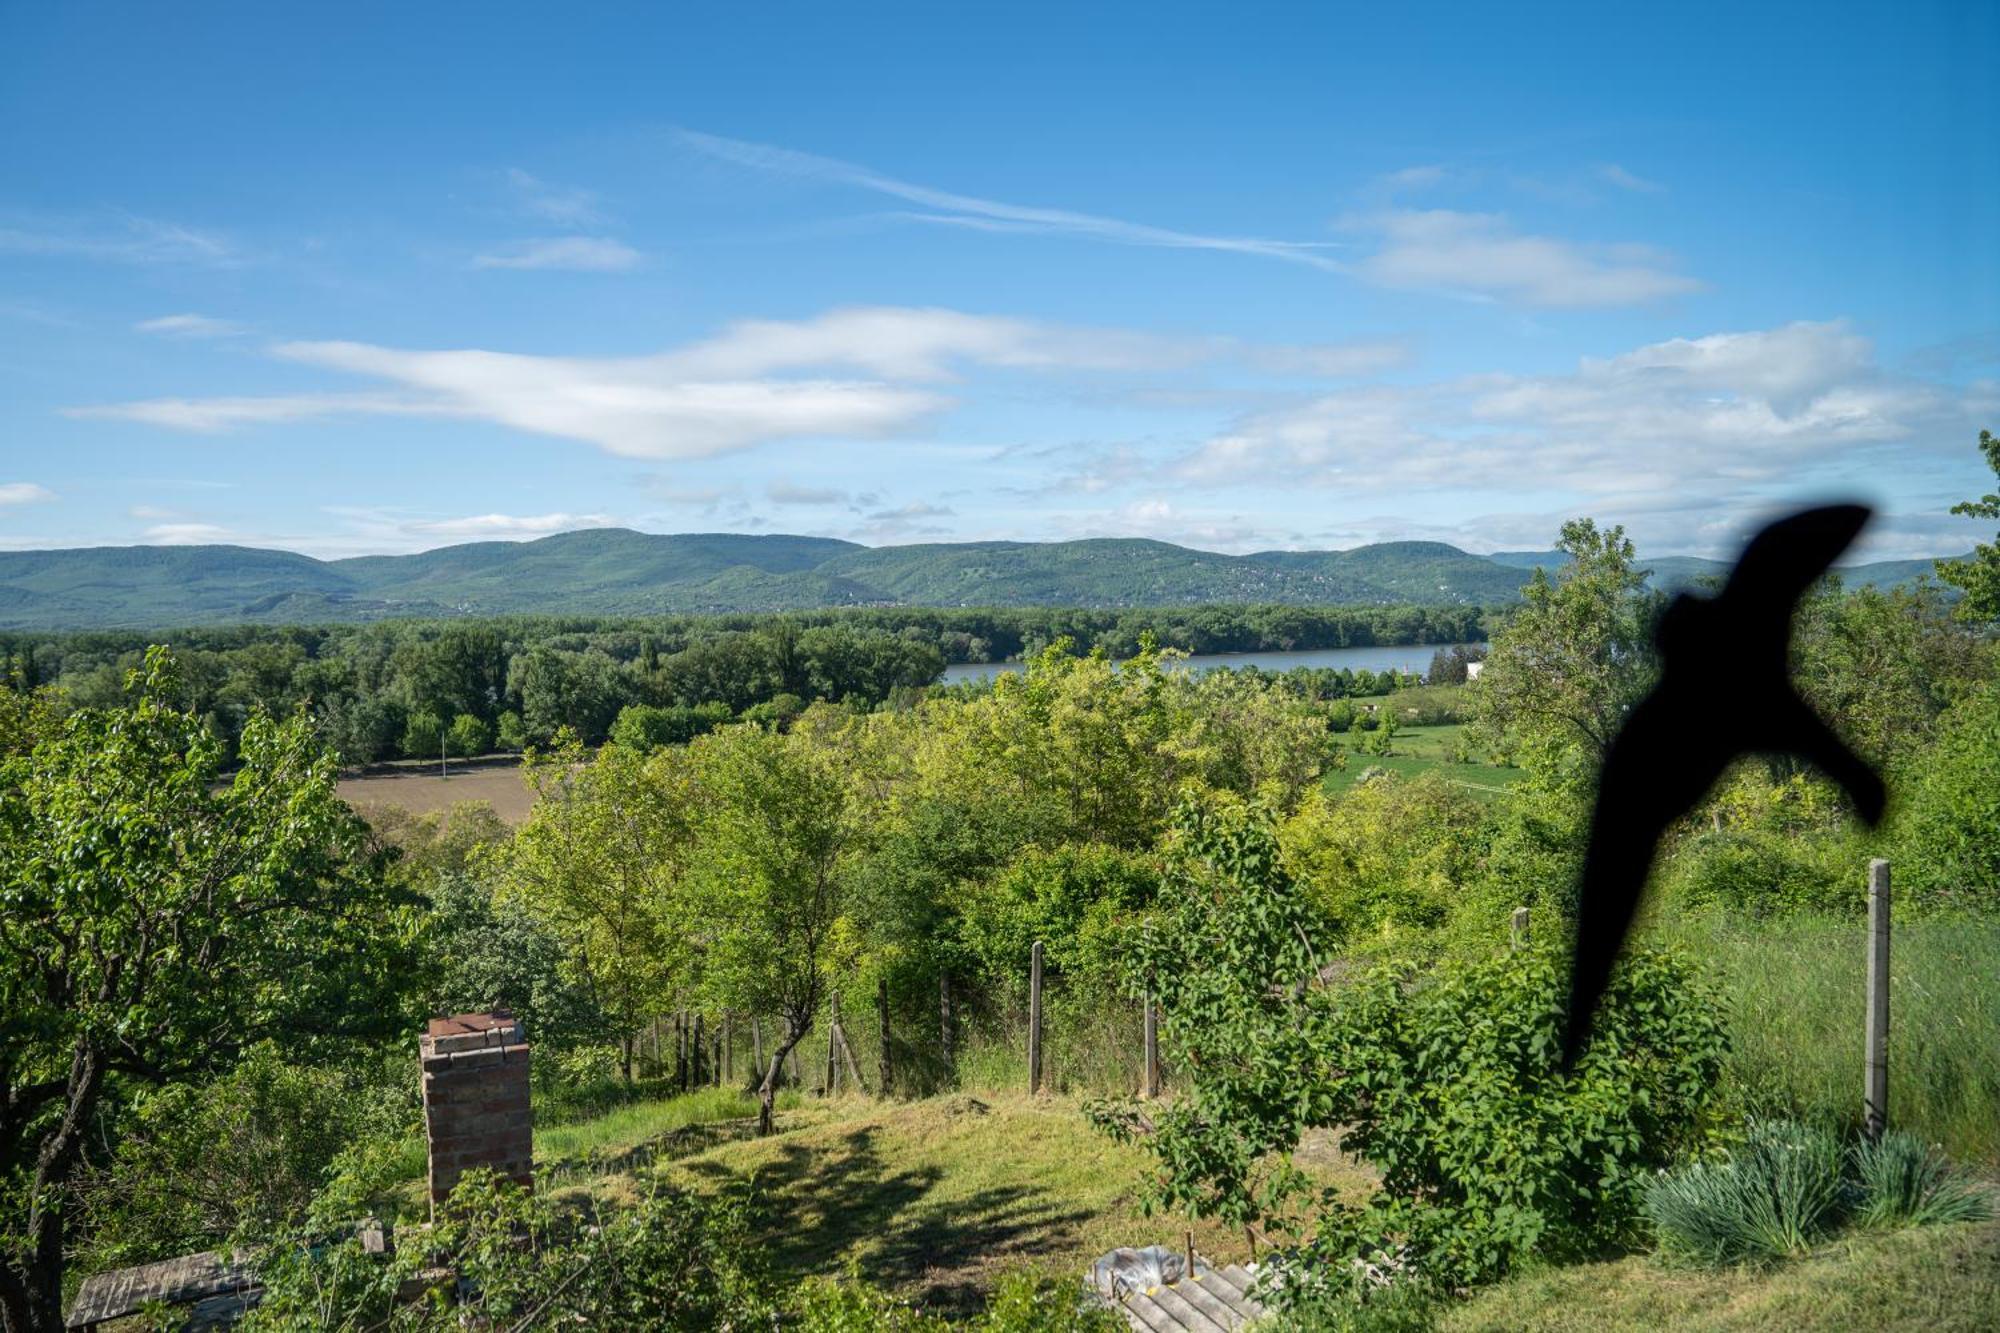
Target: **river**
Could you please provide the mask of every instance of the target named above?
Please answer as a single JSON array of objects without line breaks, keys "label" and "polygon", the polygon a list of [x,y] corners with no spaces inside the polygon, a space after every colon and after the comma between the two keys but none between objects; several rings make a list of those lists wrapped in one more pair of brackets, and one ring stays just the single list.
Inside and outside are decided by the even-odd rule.
[{"label": "river", "polygon": [[[1414,644],[1391,646],[1367,646],[1305,650],[1192,655],[1184,660],[1187,667],[1196,671],[1254,666],[1267,671],[1283,671],[1298,667],[1322,667],[1380,672],[1392,668],[1405,673],[1423,673],[1428,669],[1434,654],[1441,648],[1448,649],[1454,645]],[[1019,661],[946,665],[943,677],[944,684],[987,679],[1002,671],[1021,671],[1025,664]]]}]

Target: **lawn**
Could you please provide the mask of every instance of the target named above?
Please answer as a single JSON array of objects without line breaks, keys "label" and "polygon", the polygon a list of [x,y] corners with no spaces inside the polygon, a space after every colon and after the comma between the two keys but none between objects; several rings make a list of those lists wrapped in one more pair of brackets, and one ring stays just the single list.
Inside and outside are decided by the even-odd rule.
[{"label": "lawn", "polygon": [[[852,1261],[866,1273],[934,1306],[963,1309],[978,1304],[1002,1271],[1025,1265],[1080,1279],[1090,1261],[1117,1245],[1182,1245],[1190,1228],[1203,1255],[1233,1263],[1250,1257],[1243,1234],[1167,1215],[1144,1217],[1138,1195],[1148,1158],[1091,1130],[1074,1099],[1013,1094],[954,1095],[902,1102],[851,1096],[804,1100],[779,1116],[777,1133],[768,1139],[737,1137],[640,1165],[624,1176],[600,1176],[573,1186],[612,1193],[631,1190],[647,1172],[671,1183],[707,1188],[754,1177],[768,1219],[762,1239],[779,1271],[796,1276],[840,1273]],[[1330,1150],[1304,1155],[1301,1164],[1328,1182],[1364,1190],[1371,1177]]]},{"label": "lawn", "polygon": [[1594,1333],[1598,1330],[1694,1330],[1698,1333],[1779,1329],[1826,1333],[1855,1329],[1963,1333],[2000,1328],[2000,1221],[1964,1225],[1850,1234],[1795,1262],[1764,1271],[1744,1270],[1714,1273],[1672,1268],[1646,1256],[1553,1270],[1503,1283],[1446,1312],[1440,1333],[1495,1333],[1528,1329],[1547,1333]]},{"label": "lawn", "polygon": [[1389,756],[1374,756],[1358,751],[1364,733],[1352,730],[1341,738],[1348,750],[1344,768],[1327,772],[1322,784],[1329,793],[1343,792],[1372,768],[1409,778],[1433,770],[1482,799],[1498,799],[1519,776],[1521,770],[1482,763],[1458,763],[1451,756],[1465,728],[1458,724],[1407,728],[1396,733]]}]

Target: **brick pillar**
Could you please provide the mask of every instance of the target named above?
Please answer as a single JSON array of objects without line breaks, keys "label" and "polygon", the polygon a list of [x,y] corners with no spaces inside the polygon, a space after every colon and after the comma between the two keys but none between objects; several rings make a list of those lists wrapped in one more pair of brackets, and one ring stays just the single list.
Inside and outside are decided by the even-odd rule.
[{"label": "brick pillar", "polygon": [[433,1207],[448,1196],[464,1171],[483,1166],[525,1187],[532,1187],[532,1114],[529,1078],[529,1050],[521,1024],[508,1010],[431,1019],[420,1041],[429,1164],[429,1190]]}]

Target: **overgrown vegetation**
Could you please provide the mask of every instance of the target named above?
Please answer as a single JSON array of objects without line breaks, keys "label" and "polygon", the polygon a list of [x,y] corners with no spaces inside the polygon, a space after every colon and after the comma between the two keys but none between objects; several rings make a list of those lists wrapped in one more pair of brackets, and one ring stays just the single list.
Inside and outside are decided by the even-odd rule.
[{"label": "overgrown vegetation", "polygon": [[[1274,1247],[1291,1316],[1317,1327],[1419,1326],[1470,1291],[1547,1264],[1588,1264],[1667,1236],[1695,1256],[1806,1255],[1841,1220],[1940,1222],[1978,1198],[1953,1163],[1993,1168],[2000,988],[2000,697],[1991,632],[1927,591],[1815,590],[1796,629],[1800,688],[1895,784],[1892,819],[1864,834],[1826,782],[1781,757],[1741,764],[1662,845],[1646,936],[1621,969],[1596,1043],[1570,1072],[1555,1064],[1564,944],[1599,751],[1652,673],[1646,629],[1657,610],[1619,529],[1565,527],[1563,568],[1536,581],[1474,680],[1382,694],[1349,676],[1182,671],[1122,613],[1076,617],[1111,652],[1078,652],[1058,613],[936,613],[914,634],[871,619],[677,624],[673,641],[633,626],[430,625],[215,640],[177,661],[155,652],[118,702],[103,691],[128,645],[78,639],[33,659],[68,687],[0,690],[0,1091],[0,1304],[8,1331],[53,1328],[79,1272],[239,1242],[263,1248],[276,1294],[259,1319],[320,1327],[456,1319],[445,1297],[391,1300],[403,1271],[336,1243],[363,1214],[409,1215],[423,1163],[409,1038],[422,1014],[511,1005],[529,1026],[548,1184],[532,1201],[481,1186],[438,1236],[489,1319],[707,1320],[809,1310],[827,1326],[1060,1307],[1040,1278],[977,1266],[961,1291],[918,1292],[923,1250],[965,1246],[985,1219],[1076,1266],[1075,1245],[1117,1243],[1141,1194],[1217,1247]],[[421,713],[446,749],[460,716],[524,743],[540,802],[518,830],[477,808],[363,824],[334,796],[331,742],[401,732]],[[1026,957],[1037,940],[1045,952],[1048,1085],[1098,1097],[1096,1139],[1068,1100],[1034,1108],[1081,1216],[986,1173],[1024,1142],[993,1130],[977,1152],[940,1150],[935,1116],[977,1117],[988,1085],[1022,1085]],[[1877,854],[1896,866],[1891,1122],[1917,1136],[1850,1154],[1858,1081],[1863,866]],[[1038,639],[1024,671],[976,688],[929,688],[949,634],[1002,628]],[[1246,633],[1399,632],[1393,613],[1269,612],[1214,624]],[[1142,997],[1160,1005],[1168,1096],[1136,1104]],[[856,1087],[923,1098],[899,1127],[847,1109]],[[673,1249],[690,1279],[640,1290],[637,1273]],[[546,1263],[503,1272],[501,1236],[521,1232]],[[1729,1198],[1773,1201],[1750,1224],[1712,1224]],[[697,1056],[660,1037],[683,1016],[705,1034]],[[894,1167],[874,1147],[901,1133],[915,1144]],[[739,1075],[714,1087],[721,1029]],[[1509,779],[1467,785],[1471,759]],[[850,1258],[885,1294],[840,1278]],[[745,1236],[781,1260],[756,1270]]]}]

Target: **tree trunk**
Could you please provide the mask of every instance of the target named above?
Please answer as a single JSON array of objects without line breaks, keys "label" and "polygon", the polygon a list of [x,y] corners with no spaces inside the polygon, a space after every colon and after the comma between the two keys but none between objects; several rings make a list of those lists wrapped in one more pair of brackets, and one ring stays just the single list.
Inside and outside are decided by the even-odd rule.
[{"label": "tree trunk", "polygon": [[805,1035],[804,1027],[787,1024],[780,1045],[773,1051],[758,1091],[760,1101],[757,1133],[761,1137],[770,1135],[773,1131],[775,1096],[786,1057],[792,1054]]},{"label": "tree trunk", "polygon": [[81,1044],[73,1055],[63,1118],[39,1147],[23,1241],[0,1267],[0,1328],[7,1333],[59,1333],[63,1330],[62,1293],[65,1268],[63,1194],[82,1153],[87,1125],[98,1099],[102,1074],[99,1052]]}]

